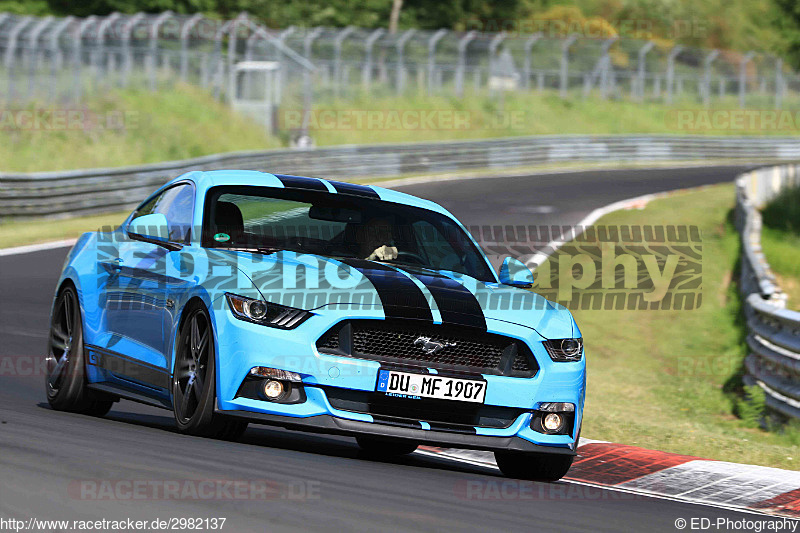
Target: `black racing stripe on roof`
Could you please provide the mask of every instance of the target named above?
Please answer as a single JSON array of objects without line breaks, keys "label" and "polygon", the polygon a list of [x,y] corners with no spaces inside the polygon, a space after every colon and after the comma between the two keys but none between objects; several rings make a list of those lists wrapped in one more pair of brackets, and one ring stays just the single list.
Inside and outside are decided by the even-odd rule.
[{"label": "black racing stripe on roof", "polygon": [[429,303],[421,289],[405,274],[391,267],[378,263],[361,259],[348,258],[338,260],[343,263],[354,268],[363,274],[372,284],[377,292],[382,304],[384,312],[387,318],[399,318],[423,320],[427,322],[432,322],[433,318]]},{"label": "black racing stripe on roof", "polygon": [[345,194],[376,199],[380,199],[380,197],[376,191],[369,186],[348,183],[328,180],[333,186],[339,194]]},{"label": "black racing stripe on roof", "polygon": [[286,175],[275,175],[283,184],[287,188],[301,189],[328,192],[328,189],[323,182],[318,179],[305,177]]}]

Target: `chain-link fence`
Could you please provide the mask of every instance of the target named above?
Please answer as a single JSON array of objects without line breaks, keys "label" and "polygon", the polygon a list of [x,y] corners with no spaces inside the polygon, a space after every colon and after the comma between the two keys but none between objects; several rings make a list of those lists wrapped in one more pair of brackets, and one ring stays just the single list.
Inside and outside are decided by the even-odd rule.
[{"label": "chain-link fence", "polygon": [[200,86],[248,113],[272,122],[276,105],[305,110],[313,102],[367,95],[435,95],[496,94],[513,91],[552,91],[566,98],[595,97],[706,106],[729,98],[730,105],[763,109],[783,107],[800,92],[800,78],[777,58],[761,53],[694,49],[629,38],[592,38],[570,35],[405,30],[392,35],[382,29],[297,27],[275,30],[261,26],[243,14],[229,21],[168,13],[94,16],[85,18],[27,17],[0,13],[0,97],[7,102],[82,102],[88,95],[115,87],[139,86],[158,91],[179,80]]}]

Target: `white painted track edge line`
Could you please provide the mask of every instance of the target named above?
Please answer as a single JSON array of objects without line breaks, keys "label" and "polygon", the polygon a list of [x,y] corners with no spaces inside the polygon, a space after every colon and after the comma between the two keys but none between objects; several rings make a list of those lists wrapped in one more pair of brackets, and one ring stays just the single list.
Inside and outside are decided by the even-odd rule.
[{"label": "white painted track edge line", "polygon": [[30,253],[47,250],[73,246],[77,242],[77,238],[53,241],[36,244],[0,249],[0,257]]}]

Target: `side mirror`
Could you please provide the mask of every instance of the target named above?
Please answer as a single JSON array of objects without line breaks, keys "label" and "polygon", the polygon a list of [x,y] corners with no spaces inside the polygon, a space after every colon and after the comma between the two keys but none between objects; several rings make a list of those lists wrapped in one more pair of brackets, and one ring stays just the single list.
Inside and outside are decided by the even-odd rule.
[{"label": "side mirror", "polygon": [[132,220],[128,227],[128,233],[131,234],[153,240],[169,241],[169,232],[168,223],[165,215],[161,213],[152,213],[154,214],[143,215]]},{"label": "side mirror", "polygon": [[499,275],[500,282],[503,284],[523,288],[531,288],[534,282],[534,276],[530,269],[521,261],[512,257],[506,257],[503,262],[500,268]]}]

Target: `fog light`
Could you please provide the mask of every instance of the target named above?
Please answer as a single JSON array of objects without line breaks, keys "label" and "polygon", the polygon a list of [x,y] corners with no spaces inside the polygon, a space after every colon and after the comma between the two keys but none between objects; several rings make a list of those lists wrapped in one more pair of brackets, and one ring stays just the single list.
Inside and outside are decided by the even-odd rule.
[{"label": "fog light", "polygon": [[548,431],[556,431],[562,426],[563,420],[562,415],[555,413],[548,413],[544,418],[542,424],[544,428]]},{"label": "fog light", "polygon": [[267,380],[263,386],[263,392],[266,397],[270,399],[278,399],[283,395],[285,390],[284,386],[281,382],[273,380]]}]

